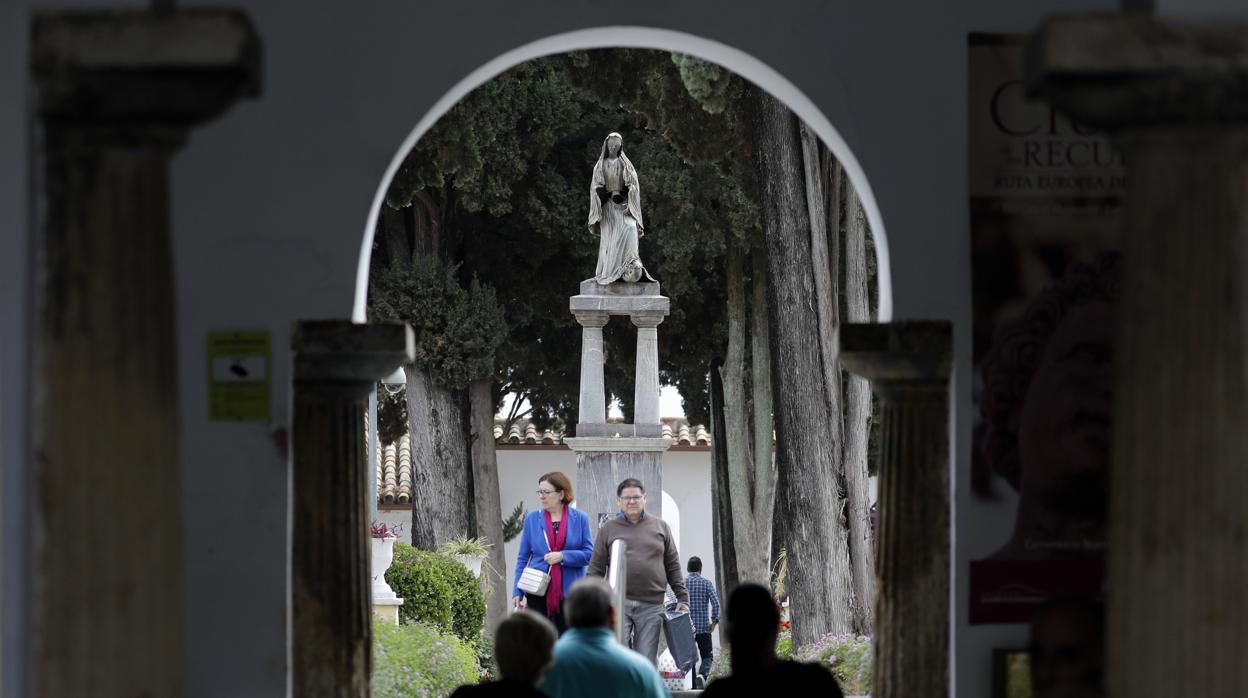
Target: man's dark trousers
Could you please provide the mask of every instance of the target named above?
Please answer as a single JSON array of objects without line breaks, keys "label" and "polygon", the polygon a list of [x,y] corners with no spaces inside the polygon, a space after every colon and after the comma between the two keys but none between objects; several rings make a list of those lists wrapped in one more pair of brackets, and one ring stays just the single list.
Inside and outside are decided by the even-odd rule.
[{"label": "man's dark trousers", "polygon": [[712,637],[710,633],[695,633],[695,639],[701,659],[698,669],[698,673],[705,679],[709,673],[712,664],[713,656],[713,652]]}]

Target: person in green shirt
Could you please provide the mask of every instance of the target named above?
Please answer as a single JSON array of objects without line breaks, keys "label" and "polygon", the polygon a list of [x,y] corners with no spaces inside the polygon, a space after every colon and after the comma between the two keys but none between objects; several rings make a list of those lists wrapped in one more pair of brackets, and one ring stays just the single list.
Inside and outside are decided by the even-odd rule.
[{"label": "person in green shirt", "polygon": [[572,585],[565,603],[565,611],[569,629],[555,645],[554,661],[537,688],[552,698],[580,698],[587,695],[596,698],[667,698],[668,694],[656,668],[641,655],[621,645],[614,636],[615,610],[611,604],[611,589],[603,579],[587,577]]}]

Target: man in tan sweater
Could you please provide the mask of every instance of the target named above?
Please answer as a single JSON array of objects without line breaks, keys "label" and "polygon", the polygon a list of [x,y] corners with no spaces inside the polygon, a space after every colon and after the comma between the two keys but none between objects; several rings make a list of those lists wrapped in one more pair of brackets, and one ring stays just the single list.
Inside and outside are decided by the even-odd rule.
[{"label": "man in tan sweater", "polygon": [[598,532],[587,571],[587,575],[602,577],[606,575],[612,543],[619,538],[626,542],[627,573],[626,578],[625,634],[629,639],[629,647],[643,655],[653,664],[657,664],[657,649],[664,608],[663,603],[666,587],[670,585],[678,600],[677,610],[688,611],[688,595],[681,573],[680,558],[670,527],[661,518],[645,514],[645,491],[641,481],[628,477],[617,486],[617,501],[621,510],[618,516],[603,523]]}]

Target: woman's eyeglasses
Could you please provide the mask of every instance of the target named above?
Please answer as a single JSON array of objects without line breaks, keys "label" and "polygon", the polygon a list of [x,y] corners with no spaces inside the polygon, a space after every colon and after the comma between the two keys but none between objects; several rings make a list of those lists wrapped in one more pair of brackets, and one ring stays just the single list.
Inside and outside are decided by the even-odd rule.
[{"label": "woman's eyeglasses", "polygon": [[538,497],[544,498],[562,490],[545,490],[539,489],[535,491],[535,492]]}]

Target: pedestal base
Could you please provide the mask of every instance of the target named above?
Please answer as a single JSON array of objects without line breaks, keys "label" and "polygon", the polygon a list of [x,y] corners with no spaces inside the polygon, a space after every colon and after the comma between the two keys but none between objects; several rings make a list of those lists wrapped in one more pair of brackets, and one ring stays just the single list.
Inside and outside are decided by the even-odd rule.
[{"label": "pedestal base", "polygon": [[404,602],[404,599],[392,595],[388,599],[377,596],[373,597],[373,617],[395,625],[399,625],[399,609]]},{"label": "pedestal base", "polygon": [[587,437],[564,440],[577,454],[576,502],[578,508],[590,516],[592,528],[596,531],[600,523],[619,513],[616,491],[618,484],[626,478],[635,478],[643,483],[647,497],[646,512],[655,516],[662,517],[662,452],[671,446],[671,440],[666,438],[601,438]]}]

